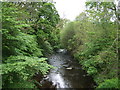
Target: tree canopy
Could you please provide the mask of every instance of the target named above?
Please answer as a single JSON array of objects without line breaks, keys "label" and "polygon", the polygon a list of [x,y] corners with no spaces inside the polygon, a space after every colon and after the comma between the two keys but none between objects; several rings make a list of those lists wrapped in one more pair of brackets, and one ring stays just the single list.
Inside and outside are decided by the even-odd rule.
[{"label": "tree canopy", "polygon": [[56,43],[59,37],[56,33],[57,32],[56,25],[57,25],[59,20],[59,16],[55,8],[53,3],[49,2],[21,2],[17,3],[13,2],[3,2],[2,5],[2,41],[3,39],[2,46],[3,58],[2,62],[3,62],[2,66],[3,70],[2,74],[3,76],[3,87],[12,88],[33,88],[35,87],[33,77],[34,76],[36,72],[38,72],[42,75],[46,74],[51,67],[52,69],[52,66],[47,63],[45,56],[49,54],[55,49]]}]

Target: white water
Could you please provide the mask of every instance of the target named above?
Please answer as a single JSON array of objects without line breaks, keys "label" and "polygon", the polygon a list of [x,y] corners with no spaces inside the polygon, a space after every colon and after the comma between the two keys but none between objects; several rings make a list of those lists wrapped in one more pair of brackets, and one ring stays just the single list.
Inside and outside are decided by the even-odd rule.
[{"label": "white water", "polygon": [[52,72],[49,76],[51,81],[52,81],[54,85],[57,85],[57,88],[70,88],[66,85],[67,81],[66,83],[65,81],[61,75],[62,74],[57,73],[59,74],[53,73]]}]

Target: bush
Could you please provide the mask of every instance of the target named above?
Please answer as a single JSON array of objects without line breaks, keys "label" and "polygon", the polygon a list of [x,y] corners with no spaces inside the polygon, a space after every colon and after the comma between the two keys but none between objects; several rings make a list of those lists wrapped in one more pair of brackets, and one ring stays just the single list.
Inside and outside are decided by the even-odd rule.
[{"label": "bush", "polygon": [[[2,71],[3,77],[3,87],[5,87],[9,88],[16,83],[17,83],[17,85],[15,85],[21,87],[19,86],[20,84],[22,89],[23,88],[25,88],[27,84],[33,83],[33,82],[32,78],[35,73],[37,72],[41,72],[41,76],[42,74],[46,74],[51,67],[52,69],[52,66],[46,63],[48,62],[44,61],[47,59],[45,58],[32,57],[24,56],[11,56],[6,60],[6,64],[4,64],[2,65],[3,73]],[[28,83],[24,84],[23,83],[24,83],[27,82],[28,80]],[[23,85],[22,87],[22,83],[23,84]]]},{"label": "bush", "polygon": [[108,79],[101,83],[99,85],[97,88],[97,89],[102,88],[112,88],[110,89],[114,88],[112,89],[118,89],[119,87],[118,78],[114,78],[112,79]]},{"label": "bush", "polygon": [[97,74],[97,69],[94,67],[89,67],[87,71],[87,72],[89,75],[93,75]]}]

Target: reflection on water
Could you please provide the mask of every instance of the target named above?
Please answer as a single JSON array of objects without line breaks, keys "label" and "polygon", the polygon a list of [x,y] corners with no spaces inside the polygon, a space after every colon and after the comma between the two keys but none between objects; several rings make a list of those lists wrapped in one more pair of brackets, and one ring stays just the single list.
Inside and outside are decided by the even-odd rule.
[{"label": "reflection on water", "polygon": [[49,63],[57,68],[53,69],[51,69],[49,74],[47,75],[47,79],[53,83],[57,88],[93,88],[94,83],[91,77],[88,77],[86,73],[84,73],[86,72],[82,70],[81,65],[77,64],[79,63],[71,57],[69,56],[71,55],[65,54],[66,52],[66,50],[59,50],[58,53],[52,55],[49,59]]}]

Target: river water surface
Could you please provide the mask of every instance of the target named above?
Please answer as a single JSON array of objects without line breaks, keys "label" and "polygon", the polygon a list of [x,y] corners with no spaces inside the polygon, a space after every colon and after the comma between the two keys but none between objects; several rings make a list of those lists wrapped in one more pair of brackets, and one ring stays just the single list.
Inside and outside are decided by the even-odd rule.
[{"label": "river water surface", "polygon": [[82,71],[81,65],[76,61],[78,60],[74,60],[66,51],[67,50],[62,49],[61,48],[58,52],[49,57],[49,64],[54,65],[52,66],[56,67],[55,69],[51,69],[48,75],[47,75],[45,79],[51,82],[52,82],[52,83],[55,87],[56,88],[93,88],[94,84],[94,82],[91,77],[87,76],[86,72],[83,69]]}]

